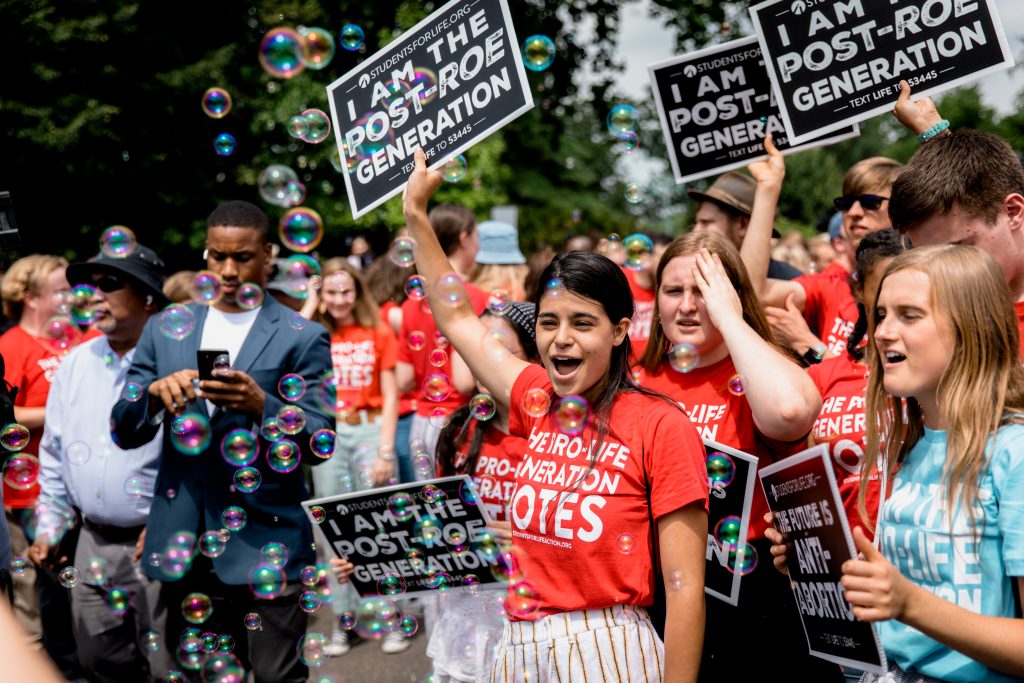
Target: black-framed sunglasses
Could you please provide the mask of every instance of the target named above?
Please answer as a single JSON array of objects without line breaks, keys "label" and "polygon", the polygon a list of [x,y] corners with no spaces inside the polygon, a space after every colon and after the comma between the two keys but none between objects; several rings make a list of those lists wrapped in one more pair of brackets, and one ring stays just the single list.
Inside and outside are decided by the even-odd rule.
[{"label": "black-framed sunglasses", "polygon": [[117,291],[125,287],[126,283],[126,279],[114,274],[104,274],[92,281],[93,286],[106,293]]},{"label": "black-framed sunglasses", "polygon": [[866,194],[858,196],[845,196],[834,198],[834,204],[837,210],[846,212],[852,207],[854,203],[859,202],[865,210],[876,210],[880,208],[883,202],[889,199],[888,197],[870,194]]}]

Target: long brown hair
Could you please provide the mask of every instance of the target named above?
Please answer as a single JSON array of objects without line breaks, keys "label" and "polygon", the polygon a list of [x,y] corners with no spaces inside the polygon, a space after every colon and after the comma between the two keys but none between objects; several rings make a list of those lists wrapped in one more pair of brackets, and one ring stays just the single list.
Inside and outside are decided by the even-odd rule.
[{"label": "long brown hair", "polygon": [[[986,253],[972,246],[940,245],[913,249],[896,257],[886,270],[879,286],[879,292],[887,277],[902,270],[914,270],[927,274],[930,284],[930,304],[939,324],[946,324],[953,338],[953,353],[937,387],[938,407],[946,428],[946,456],[943,476],[946,484],[945,503],[951,526],[956,503],[960,501],[974,526],[973,514],[980,478],[986,463],[986,448],[989,439],[1005,420],[1020,421],[1024,418],[1024,369],[1020,361],[1018,324],[1011,295],[1002,270]],[[884,386],[884,369],[874,344],[869,349],[870,370],[866,406],[866,452],[861,471],[860,510],[865,519],[865,497],[870,477],[883,460],[887,468],[886,476],[890,479],[924,433],[924,416],[920,404],[912,397],[905,399],[905,414],[900,400],[886,393]],[[877,324],[877,311],[869,311],[869,329],[872,336]]]},{"label": "long brown hair", "polygon": [[[358,271],[343,258],[338,257],[330,259],[324,264],[323,273],[323,287],[327,287],[327,282],[330,276],[337,273],[346,273],[353,279],[356,292],[353,314],[356,322],[359,326],[370,329],[376,329],[381,323],[379,317],[379,308],[370,295],[367,286]],[[316,320],[332,331],[337,329],[339,324],[327,311],[326,306],[321,299],[318,309]]]},{"label": "long brown hair", "polygon": [[[678,257],[694,255],[702,248],[706,248],[712,255],[718,255],[728,276],[740,299],[744,320],[760,337],[778,349],[772,332],[736,247],[725,236],[705,231],[692,231],[670,243],[657,265],[655,281],[655,296],[660,290],[664,269],[671,260]],[[659,373],[669,346],[661,324],[661,317],[656,301],[648,344],[639,364],[649,373]]]}]

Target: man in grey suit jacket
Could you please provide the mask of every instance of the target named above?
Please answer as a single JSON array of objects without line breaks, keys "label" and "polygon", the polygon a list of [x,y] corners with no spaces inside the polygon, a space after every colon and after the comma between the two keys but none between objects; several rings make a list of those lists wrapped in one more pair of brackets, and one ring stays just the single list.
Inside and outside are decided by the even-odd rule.
[{"label": "man in grey suit jacket", "polygon": [[[177,655],[179,668],[189,677],[199,673],[210,657],[200,649],[192,652],[180,642],[182,630],[195,625],[203,631],[231,635],[235,642],[234,654],[258,681],[305,682],[308,673],[296,647],[306,630],[306,615],[298,607],[299,569],[315,562],[310,525],[298,503],[309,497],[297,460],[314,465],[323,460],[311,453],[310,436],[319,429],[333,429],[332,402],[320,384],[331,369],[328,332],[319,324],[291,319],[292,312],[268,296],[255,308],[250,283],[263,287],[271,256],[268,219],[261,209],[246,202],[229,202],[218,207],[207,220],[206,267],[220,276],[222,295],[207,305],[189,304],[195,328],[185,336],[189,315],[179,312],[176,320],[154,316],[144,329],[126,382],[140,384],[142,400],[121,399],[112,410],[112,433],[122,448],[134,448],[155,438],[160,422],[165,422],[162,454],[146,536],[142,567],[149,576],[162,581],[159,609],[166,610],[166,652]],[[197,353],[201,349],[228,351],[232,367],[216,371],[213,379],[198,380]],[[293,373],[302,377],[308,389],[299,399],[288,401],[277,394],[280,377]],[[272,434],[266,422],[294,405],[304,412],[304,426],[295,410],[284,423],[285,434]],[[258,614],[263,627],[251,631],[245,627],[249,613]],[[230,433],[234,449],[225,448]]]}]

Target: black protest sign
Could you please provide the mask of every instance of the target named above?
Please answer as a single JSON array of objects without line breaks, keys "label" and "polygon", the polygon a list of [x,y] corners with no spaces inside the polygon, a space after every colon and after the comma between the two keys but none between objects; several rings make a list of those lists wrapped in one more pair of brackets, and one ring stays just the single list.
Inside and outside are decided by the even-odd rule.
[{"label": "black protest sign", "polygon": [[354,218],[358,218],[402,190],[414,166],[413,153],[418,146],[424,148],[430,168],[443,163],[531,108],[533,102],[506,0],[452,0],[328,87],[328,97],[347,190]]},{"label": "black protest sign", "polygon": [[757,39],[750,37],[707,48],[648,66],[652,87],[676,182],[681,184],[743,166],[764,156],[763,139],[766,133],[771,133],[776,146],[783,154],[833,143],[859,135],[857,125],[847,126],[829,135],[794,147],[786,134]]},{"label": "black protest sign", "polygon": [[355,564],[355,570],[350,579],[359,594],[364,596],[381,594],[377,583],[386,578],[393,583],[395,575],[405,582],[407,594],[468,585],[494,583],[498,581],[492,570],[504,559],[492,536],[485,532],[487,518],[479,505],[476,489],[468,476],[456,476],[305,501],[302,506],[333,552]]},{"label": "black protest sign", "polygon": [[789,576],[804,629],[810,654],[843,665],[881,674],[886,671],[886,660],[873,624],[856,620],[841,585],[841,564],[857,555],[826,445],[822,444],[765,467],[758,474],[774,519],[774,525],[787,539],[787,543],[792,549],[788,556]]},{"label": "black protest sign", "polygon": [[704,438],[710,492],[705,574],[705,593],[734,606],[738,604],[741,578],[750,559],[745,551],[758,462],[757,457]]},{"label": "black protest sign", "polygon": [[881,0],[767,0],[749,9],[754,24],[791,141],[800,142],[892,110],[899,93],[899,80],[908,80],[915,96],[937,93],[1014,64],[993,0],[905,0],[885,2]]}]

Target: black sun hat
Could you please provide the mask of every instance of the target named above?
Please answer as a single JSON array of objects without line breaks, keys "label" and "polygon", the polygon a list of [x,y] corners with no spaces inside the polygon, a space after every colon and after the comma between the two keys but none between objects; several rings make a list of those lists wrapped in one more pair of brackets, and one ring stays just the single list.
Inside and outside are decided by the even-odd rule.
[{"label": "black sun hat", "polygon": [[69,283],[73,286],[85,283],[91,283],[91,278],[94,273],[115,273],[127,276],[142,294],[152,294],[157,305],[162,308],[170,302],[161,290],[165,280],[165,265],[154,251],[140,244],[124,257],[114,257],[101,252],[89,260],[72,263],[67,267],[66,276]]}]

